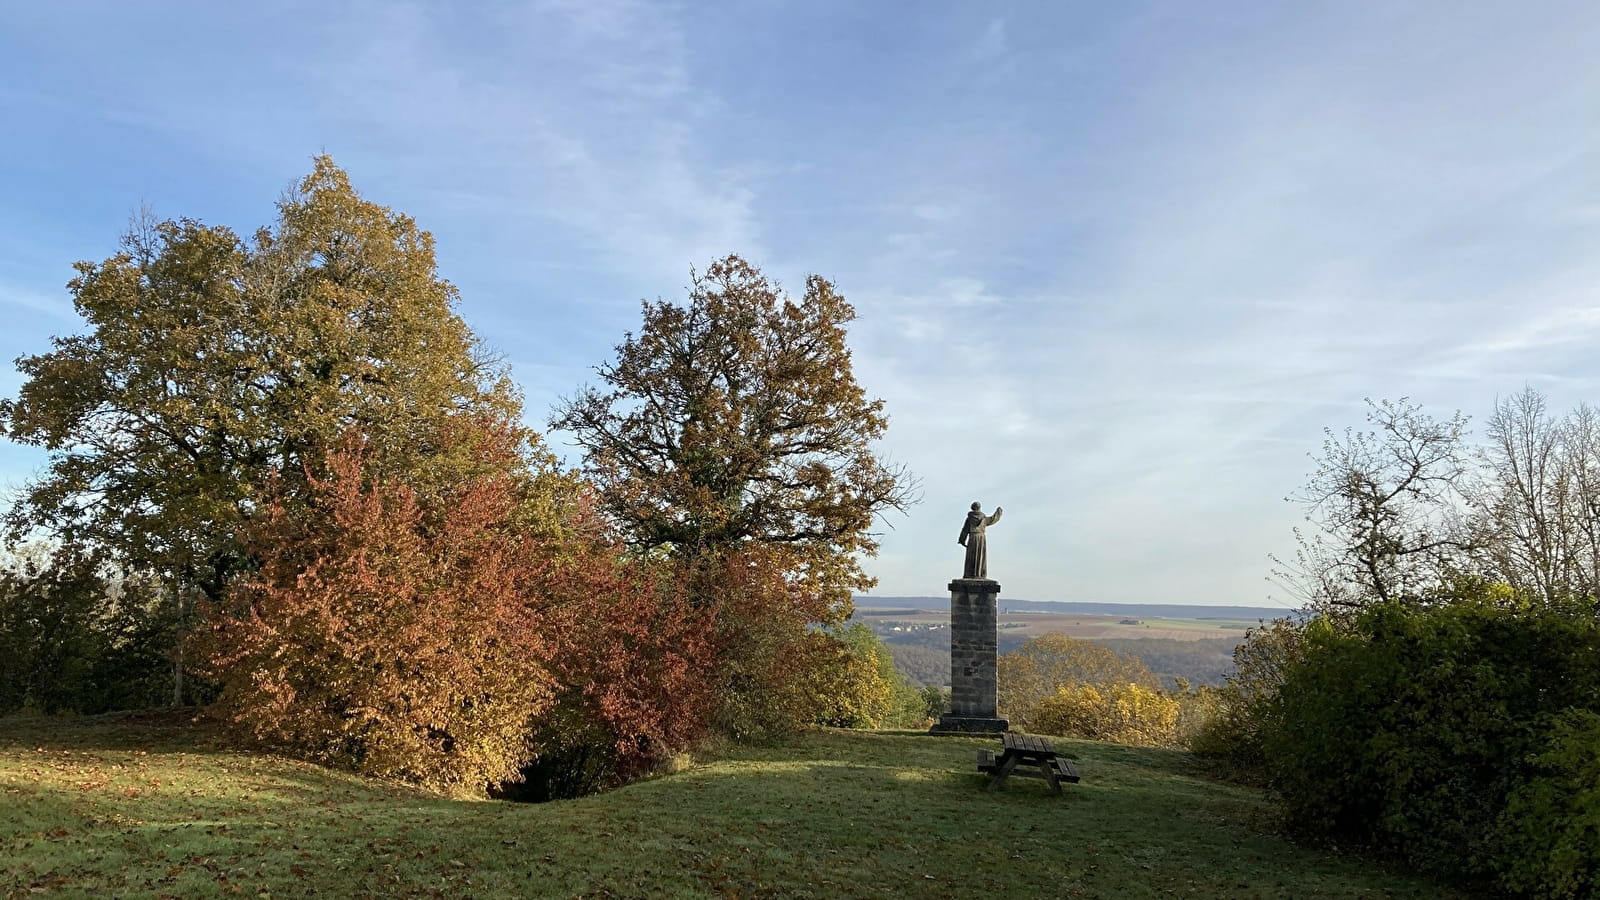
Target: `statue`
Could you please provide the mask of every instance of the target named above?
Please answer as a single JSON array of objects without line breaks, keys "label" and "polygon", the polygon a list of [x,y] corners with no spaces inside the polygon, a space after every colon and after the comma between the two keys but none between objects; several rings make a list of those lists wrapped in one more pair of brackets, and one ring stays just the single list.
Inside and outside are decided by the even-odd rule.
[{"label": "statue", "polygon": [[994,514],[986,517],[983,513],[979,502],[973,502],[957,541],[966,547],[963,579],[987,579],[986,533],[986,527],[999,521],[1004,509],[998,506]]}]

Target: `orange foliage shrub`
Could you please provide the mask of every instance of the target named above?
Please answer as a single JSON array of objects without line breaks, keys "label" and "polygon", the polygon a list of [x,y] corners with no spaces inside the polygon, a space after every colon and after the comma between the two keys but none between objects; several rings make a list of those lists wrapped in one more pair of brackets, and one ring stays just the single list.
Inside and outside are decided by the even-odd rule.
[{"label": "orange foliage shrub", "polygon": [[519,435],[511,428],[477,421],[452,436],[480,462],[447,485],[433,486],[426,506],[406,482],[369,477],[360,441],[350,440],[327,457],[325,474],[311,478],[309,503],[269,505],[245,535],[260,568],[233,590],[225,603],[209,606],[195,641],[209,675],[223,685],[217,709],[256,738],[314,760],[445,789],[476,789],[513,776],[530,755],[528,722],[551,702],[552,680],[542,663],[550,649],[528,589],[542,575],[543,557],[529,528],[517,526]]},{"label": "orange foliage shrub", "polygon": [[[666,568],[625,560],[618,549],[606,543],[585,543],[550,571],[543,582],[552,652],[547,665],[564,690],[564,700],[611,736],[617,776],[634,775],[669,753],[684,749],[705,734],[714,698],[714,635],[711,611],[694,603]],[[543,730],[547,741],[559,742],[561,736]]]}]

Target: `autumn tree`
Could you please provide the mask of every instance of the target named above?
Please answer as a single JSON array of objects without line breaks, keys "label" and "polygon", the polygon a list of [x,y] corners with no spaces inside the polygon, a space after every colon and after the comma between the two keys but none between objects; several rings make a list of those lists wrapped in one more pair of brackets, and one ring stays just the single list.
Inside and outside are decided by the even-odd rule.
[{"label": "autumn tree", "polygon": [[411,219],[362,198],[331,159],[319,156],[311,173],[280,200],[276,224],[244,240],[229,229],[188,220],[137,219],[117,253],[99,263],[80,262],[69,288],[86,332],[54,339],[53,351],[17,360],[25,381],[17,398],[0,402],[0,428],[8,438],[49,450],[48,469],[10,510],[11,539],[44,532],[65,542],[93,547],[125,567],[160,574],[174,603],[186,609],[198,595],[220,602],[233,575],[248,562],[235,532],[265,506],[268,477],[280,478],[275,502],[292,504],[305,492],[304,475],[336,436],[354,427],[366,435],[369,464],[388,472],[410,472],[419,491],[451,482],[461,465],[441,444],[438,423],[456,413],[515,414],[519,398],[453,310],[457,289],[436,272],[432,237]]},{"label": "autumn tree", "polygon": [[807,626],[845,619],[851,592],[871,586],[859,560],[876,552],[874,519],[913,502],[914,483],[903,470],[885,463],[872,449],[888,425],[882,401],[869,398],[855,379],[845,333],[855,311],[827,279],[811,275],[798,301],[738,256],[728,256],[694,277],[687,305],[646,301],[640,333],[626,335],[614,358],[596,369],[604,385],[585,388],[556,408],[550,425],[568,432],[584,451],[584,473],[595,487],[601,510],[637,555],[669,561],[697,603],[712,610],[720,700],[714,722],[722,732],[748,737],[778,733],[810,719],[814,713],[797,685],[818,658]]},{"label": "autumn tree", "polygon": [[828,705],[825,685],[831,682],[842,656],[838,640],[812,626],[821,619],[842,617],[830,588],[812,571],[805,570],[797,548],[752,544],[667,561],[696,604],[710,613],[705,620],[714,637],[714,656],[708,659],[708,674],[717,691],[712,723],[720,733],[744,740],[772,740],[812,723]]},{"label": "autumn tree", "polygon": [[1090,684],[1077,683],[1059,688],[1035,707],[1029,718],[1028,727],[1041,733],[1139,746],[1175,746],[1179,744],[1178,724],[1181,701],[1156,689],[1133,683]]},{"label": "autumn tree", "polygon": [[876,515],[907,508],[915,486],[903,470],[885,463],[872,449],[888,424],[882,401],[869,398],[854,376],[845,330],[856,312],[829,280],[813,274],[797,301],[741,257],[728,256],[694,277],[687,305],[645,302],[641,330],[616,346],[616,358],[596,369],[604,386],[585,388],[557,408],[550,425],[568,431],[585,452],[584,471],[597,487],[604,511],[618,523],[630,546],[688,559],[750,545],[775,548],[786,554],[785,570],[804,575],[834,607],[871,584],[858,562],[878,549],[871,530]]},{"label": "autumn tree", "polygon": [[546,783],[534,786],[534,797],[573,796],[643,772],[669,754],[687,748],[706,734],[714,708],[715,633],[710,609],[694,603],[683,583],[663,563],[624,556],[602,530],[565,544],[544,569],[538,583],[550,648],[547,666],[557,688],[557,709],[535,725],[536,765],[525,773]]},{"label": "autumn tree", "polygon": [[1086,685],[1102,688],[1124,685],[1136,685],[1153,691],[1159,687],[1158,678],[1137,658],[1130,654],[1120,654],[1101,645],[1059,634],[1047,634],[1027,640],[1017,651],[1000,656],[997,661],[997,703],[1000,713],[1019,727],[1031,727],[1033,717],[1042,703],[1063,689]]}]

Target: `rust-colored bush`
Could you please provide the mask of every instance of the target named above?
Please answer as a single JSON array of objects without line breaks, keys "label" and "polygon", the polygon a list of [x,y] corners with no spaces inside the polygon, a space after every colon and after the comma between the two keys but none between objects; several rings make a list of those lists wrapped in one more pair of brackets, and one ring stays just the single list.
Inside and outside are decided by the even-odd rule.
[{"label": "rust-colored bush", "polygon": [[[705,734],[714,700],[715,640],[711,610],[695,604],[666,567],[626,559],[617,548],[602,542],[589,542],[576,547],[543,581],[551,646],[549,669],[564,689],[563,699],[611,736],[617,776],[633,775],[668,754],[686,748]],[[544,729],[547,742],[561,744],[561,737]]]},{"label": "rust-colored bush", "polygon": [[477,421],[460,423],[448,439],[468,449],[478,463],[446,486],[431,485],[426,505],[412,486],[396,479],[370,477],[360,439],[351,437],[326,457],[323,473],[311,477],[308,504],[271,503],[244,536],[260,567],[220,604],[208,606],[195,641],[207,673],[223,686],[217,706],[222,715],[258,739],[314,760],[445,789],[470,790],[511,777],[529,756],[529,722],[549,705],[553,683],[543,663],[550,649],[541,627],[541,610],[528,591],[545,573],[547,556],[530,528],[516,524],[522,489],[518,434],[512,427]]}]

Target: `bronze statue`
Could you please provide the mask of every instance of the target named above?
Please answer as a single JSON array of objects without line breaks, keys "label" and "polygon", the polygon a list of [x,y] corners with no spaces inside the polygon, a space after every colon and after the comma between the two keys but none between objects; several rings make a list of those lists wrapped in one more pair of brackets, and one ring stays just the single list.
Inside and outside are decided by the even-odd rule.
[{"label": "bronze statue", "polygon": [[979,502],[973,502],[957,541],[966,547],[963,579],[987,579],[986,527],[999,521],[1004,509],[998,506],[994,514],[986,517],[983,513]]}]

